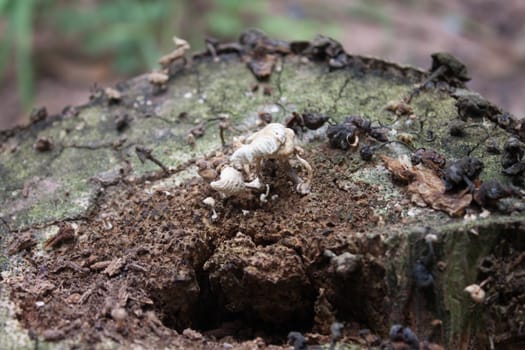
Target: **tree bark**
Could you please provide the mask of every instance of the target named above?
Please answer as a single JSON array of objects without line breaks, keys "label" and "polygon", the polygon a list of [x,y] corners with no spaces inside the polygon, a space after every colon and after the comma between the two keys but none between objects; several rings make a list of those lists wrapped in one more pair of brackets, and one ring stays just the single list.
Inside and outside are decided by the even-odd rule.
[{"label": "tree bark", "polygon": [[[411,113],[397,115],[384,109],[390,101],[401,101],[430,76],[429,72],[377,59],[345,54],[343,59],[329,51],[335,44],[330,41],[325,46],[312,44],[303,50],[280,42],[257,41],[254,45],[245,38],[239,43],[195,55],[191,60],[174,62],[169,68],[169,82],[164,86],[152,85],[144,75],[117,85],[122,97],[117,101],[110,100],[102,90],[94,92],[90,104],[66,109],[61,115],[39,118],[26,127],[5,131],[0,134],[0,234],[2,246],[0,253],[1,281],[0,294],[0,342],[10,348],[31,348],[34,336],[17,321],[17,304],[13,298],[16,293],[7,281],[23,277],[26,270],[34,268],[27,258],[44,251],[42,243],[64,223],[104,225],[91,220],[106,203],[105,191],[124,191],[134,185],[150,181],[151,185],[173,183],[173,187],[196,177],[195,161],[222,149],[218,118],[227,114],[230,128],[225,132],[227,144],[236,135],[245,135],[255,130],[259,112],[270,112],[274,121],[282,122],[294,112],[312,111],[330,116],[332,122],[341,122],[347,115],[362,115],[379,125],[390,127],[389,139],[394,139],[401,133],[410,134],[401,139],[415,149],[422,147],[436,150],[450,162],[468,155],[482,159],[485,166],[480,177],[482,181],[495,180],[508,184],[516,179],[502,175],[499,155],[491,153],[486,146],[489,141],[500,149],[510,136],[519,134],[519,121],[512,119],[511,126],[501,121],[505,114],[490,103],[485,116],[468,115],[468,124],[479,124],[466,128],[464,137],[452,137],[449,131],[451,121],[461,119],[457,105],[458,97],[476,95],[458,83],[437,78],[413,95],[410,101]],[[452,349],[483,348],[493,341],[498,345],[513,344],[523,337],[503,331],[492,313],[491,304],[474,304],[463,290],[467,285],[481,282],[480,262],[488,256],[497,256],[498,249],[524,250],[523,213],[501,214],[495,211],[486,219],[476,215],[474,220],[452,218],[445,213],[411,205],[405,187],[394,181],[376,154],[371,163],[360,160],[357,151],[331,153],[333,164],[343,157],[349,175],[342,181],[379,187],[386,204],[383,208],[374,208],[375,216],[387,219],[372,227],[356,227],[355,243],[369,265],[377,264],[384,271],[381,282],[385,287],[381,305],[370,303],[363,323],[384,338],[393,323],[409,324],[422,338],[430,337]],[[418,258],[429,252],[423,238],[428,232],[437,235],[433,291],[428,294],[414,286],[413,270]],[[331,305],[346,305],[332,312],[337,318],[352,322],[352,306],[337,301],[345,295],[331,295]],[[303,137],[306,153],[326,148],[327,141],[308,132]],[[136,146],[144,146],[158,162],[168,167],[166,172],[147,156],[143,163],[135,152]],[[380,151],[393,157],[410,152],[405,146],[393,144]],[[366,300],[353,300],[354,304],[367,303],[367,292],[355,294]],[[19,238],[28,233],[33,237],[24,247]],[[263,71],[257,65],[270,65],[267,82]],[[497,293],[498,286],[488,284],[489,295]],[[206,130],[202,136],[195,128],[201,126]],[[60,343],[50,343],[50,348],[60,348]],[[359,288],[367,288],[366,282],[360,281]],[[343,288],[339,293],[354,293]],[[394,208],[401,208],[393,218]]]}]

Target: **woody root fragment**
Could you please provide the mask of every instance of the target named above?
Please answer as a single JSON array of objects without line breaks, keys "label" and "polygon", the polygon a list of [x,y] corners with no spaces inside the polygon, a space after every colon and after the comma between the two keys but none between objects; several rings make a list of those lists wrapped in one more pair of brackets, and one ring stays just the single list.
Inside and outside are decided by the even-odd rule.
[{"label": "woody root fragment", "polygon": [[[261,200],[265,201],[270,186],[262,181],[262,171],[266,160],[275,160],[282,169],[284,169],[293,182],[298,193],[307,195],[310,191],[313,171],[309,163],[300,156],[304,154],[303,149],[297,145],[296,135],[293,130],[278,123],[270,123],[262,129],[246,138],[242,138],[236,141],[234,145],[235,150],[228,159],[217,159],[210,161],[201,161],[197,163],[199,174],[202,178],[209,182],[211,187],[220,193],[223,198],[227,197],[241,195],[252,190],[266,191],[266,194],[261,195]],[[300,178],[293,166],[293,161],[297,161],[306,174],[305,178]]]}]

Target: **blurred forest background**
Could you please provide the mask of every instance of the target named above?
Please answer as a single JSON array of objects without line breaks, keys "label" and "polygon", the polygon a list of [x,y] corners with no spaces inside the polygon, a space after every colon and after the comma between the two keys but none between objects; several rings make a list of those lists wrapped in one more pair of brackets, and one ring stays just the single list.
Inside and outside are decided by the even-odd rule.
[{"label": "blurred forest background", "polygon": [[0,130],[27,122],[32,106],[46,106],[50,113],[59,113],[64,106],[87,102],[90,87],[96,84],[107,86],[155,67],[160,54],[171,51],[173,34],[188,39],[194,51],[204,48],[203,39],[207,36],[234,41],[245,27],[259,27],[270,35],[284,39],[312,39],[318,32],[330,36],[342,42],[348,53],[377,56],[425,68],[430,66],[430,53],[438,51],[449,51],[466,63],[473,79],[469,86],[518,116],[525,116],[525,0],[216,0],[0,0]]}]

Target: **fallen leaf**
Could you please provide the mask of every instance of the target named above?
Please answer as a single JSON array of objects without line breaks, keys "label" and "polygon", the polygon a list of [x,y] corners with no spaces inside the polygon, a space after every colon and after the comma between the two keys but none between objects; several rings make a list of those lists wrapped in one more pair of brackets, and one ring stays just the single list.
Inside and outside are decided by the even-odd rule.
[{"label": "fallen leaf", "polygon": [[392,173],[394,177],[404,182],[408,182],[408,190],[411,195],[411,201],[419,206],[429,206],[436,210],[444,211],[450,215],[455,217],[463,215],[466,207],[468,207],[472,201],[472,196],[467,189],[456,193],[445,193],[445,183],[433,170],[420,166],[415,167],[411,165],[409,160],[405,156],[398,159],[391,158],[383,155],[381,158],[385,164],[386,168]]},{"label": "fallen leaf", "polygon": [[263,49],[255,50],[252,59],[248,63],[249,68],[259,81],[263,81],[268,79],[272,73],[276,63],[277,59],[275,55],[265,53],[267,51]]}]

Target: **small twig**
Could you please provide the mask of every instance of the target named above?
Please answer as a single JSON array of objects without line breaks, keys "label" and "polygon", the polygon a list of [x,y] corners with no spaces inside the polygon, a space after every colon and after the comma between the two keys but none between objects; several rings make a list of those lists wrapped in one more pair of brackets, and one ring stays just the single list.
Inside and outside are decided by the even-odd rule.
[{"label": "small twig", "polygon": [[79,298],[78,303],[78,304],[82,304],[86,302],[89,297],[90,297],[93,292],[93,288],[91,288],[82,294],[83,295]]},{"label": "small twig", "polygon": [[8,230],[9,231],[11,232],[12,231],[9,225],[6,220],[2,217],[0,217],[0,221]]},{"label": "small twig", "polygon": [[144,146],[137,145],[135,148],[136,153],[141,163],[145,163],[146,159],[151,161],[160,167],[165,173],[169,173],[169,169],[159,160],[154,156],[152,154],[152,149],[144,147]]},{"label": "small twig", "polygon": [[60,245],[65,242],[74,240],[75,237],[74,230],[70,225],[63,225],[55,235],[44,242],[43,246],[45,249],[50,248],[54,248]]},{"label": "small twig", "polygon": [[413,97],[421,91],[424,87],[424,86],[430,82],[435,79],[443,73],[444,73],[447,68],[447,67],[442,65],[437,69],[428,77],[421,83],[415,88],[412,90],[408,97],[403,100],[409,105]]}]

